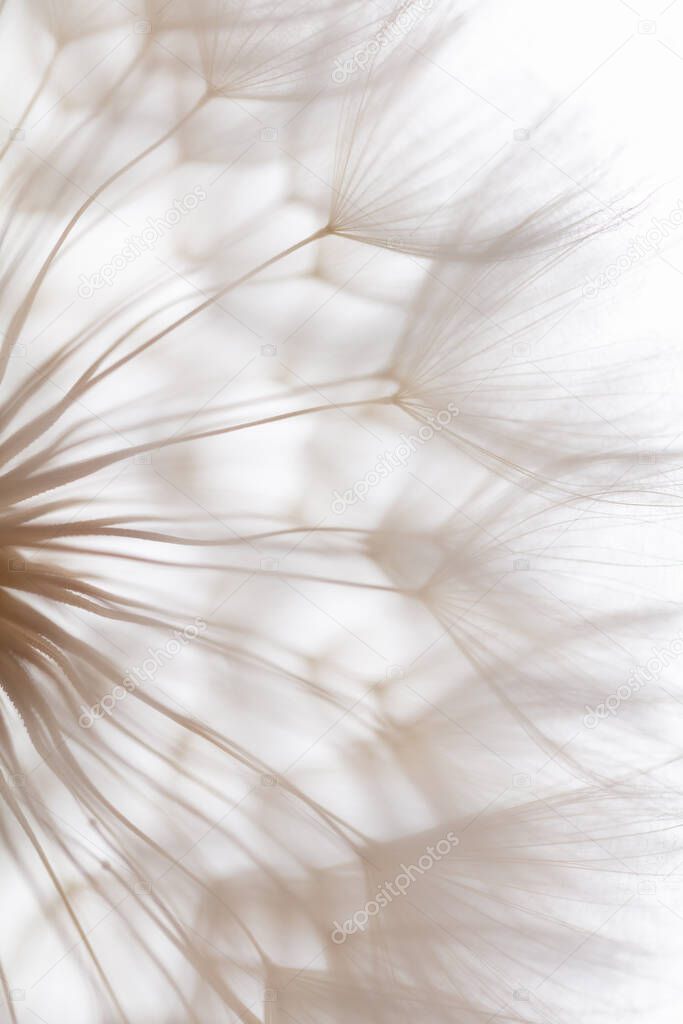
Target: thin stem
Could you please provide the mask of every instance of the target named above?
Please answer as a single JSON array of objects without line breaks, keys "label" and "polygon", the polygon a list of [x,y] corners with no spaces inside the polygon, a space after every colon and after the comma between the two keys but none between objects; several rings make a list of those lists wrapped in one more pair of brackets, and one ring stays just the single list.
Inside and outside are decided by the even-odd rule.
[{"label": "thin stem", "polygon": [[280,252],[252,269],[237,279],[231,282],[187,312],[104,370],[90,379],[85,390],[89,389],[146,350],[215,303],[222,297],[274,264],[314,241],[326,236],[330,233],[330,228],[326,226]]},{"label": "thin stem", "polygon": [[140,454],[192,441],[229,434],[246,429],[331,410],[340,410],[375,405],[394,404],[393,396],[336,403],[328,403],[232,425],[171,437],[164,440],[148,442],[105,454],[81,460],[68,466],[44,471],[31,477],[26,475],[30,460],[0,478],[3,497],[7,502],[20,501],[87,476],[99,470]]},{"label": "thin stem", "polygon": [[62,231],[40,268],[26,297],[15,313],[8,327],[2,348],[0,359],[0,381],[3,379],[10,353],[30,313],[38,293],[49,270],[65,242],[82,217],[108,187],[170,139],[207,101],[208,95],[204,94],[178,122],[143,150],[115,171],[90,194],[72,216]]},{"label": "thin stem", "polygon": [[55,54],[46,66],[43,74],[33,94],[27,103],[18,121],[0,152],[0,161],[3,159],[14,139],[14,132],[23,128],[25,122],[43,90],[48,80],[55,61]]}]

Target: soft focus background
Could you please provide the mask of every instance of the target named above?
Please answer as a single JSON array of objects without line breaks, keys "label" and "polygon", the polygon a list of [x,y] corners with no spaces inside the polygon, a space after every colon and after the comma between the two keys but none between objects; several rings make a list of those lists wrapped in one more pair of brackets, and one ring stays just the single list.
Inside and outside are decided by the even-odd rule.
[{"label": "soft focus background", "polygon": [[[683,189],[679,100],[683,86],[683,2],[461,3],[239,2],[6,0],[1,9],[0,128],[3,384],[2,452],[3,588],[16,588],[73,643],[69,687],[35,672],[40,742],[3,686],[3,1020],[164,1022],[607,1021],[678,1019],[682,907],[681,792],[681,557]],[[107,522],[120,516],[125,531],[63,539],[44,550],[15,525]],[[342,942],[337,930],[420,856],[433,862]],[[121,678],[140,669],[144,682],[85,728],[79,716],[113,691],[104,659]],[[594,711],[652,659],[654,647],[669,654],[637,691],[616,697],[604,719]],[[394,34],[375,62],[357,58],[387,25]],[[63,572],[103,594],[49,582]],[[445,426],[421,438],[418,427],[440,413]],[[451,833],[458,839],[446,855],[426,853]]]}]

